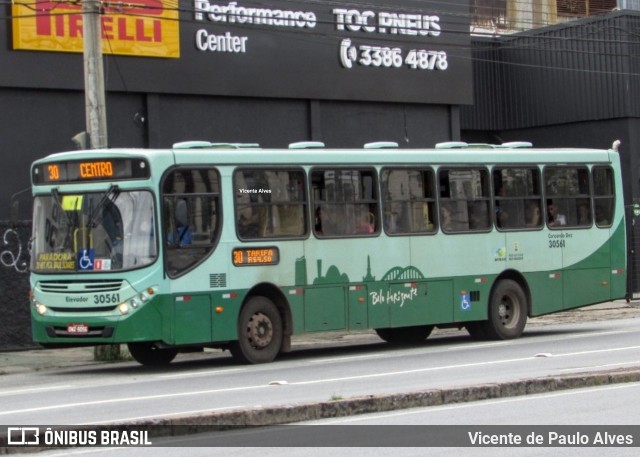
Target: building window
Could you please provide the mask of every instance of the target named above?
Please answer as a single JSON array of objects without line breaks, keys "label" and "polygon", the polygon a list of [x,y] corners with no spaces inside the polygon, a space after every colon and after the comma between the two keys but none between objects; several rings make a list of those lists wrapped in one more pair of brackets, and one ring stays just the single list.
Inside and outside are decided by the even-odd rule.
[{"label": "building window", "polygon": [[472,24],[479,26],[490,27],[504,27],[507,23],[507,0],[472,0],[470,5]]}]

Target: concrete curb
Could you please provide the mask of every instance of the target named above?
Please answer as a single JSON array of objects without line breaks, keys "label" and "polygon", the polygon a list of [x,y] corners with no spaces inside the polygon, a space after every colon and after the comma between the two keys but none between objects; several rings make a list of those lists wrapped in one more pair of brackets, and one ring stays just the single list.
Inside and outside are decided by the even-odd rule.
[{"label": "concrete curb", "polygon": [[129,422],[121,425],[128,427],[135,426],[166,426],[158,428],[166,430],[181,431],[188,428],[190,434],[211,431],[211,427],[232,429],[245,427],[279,425],[304,421],[341,417],[419,407],[436,406],[490,399],[503,398],[574,389],[640,381],[640,367],[626,369],[527,379],[500,383],[495,383],[402,393],[365,396],[319,402],[314,402],[207,413],[162,419]]}]

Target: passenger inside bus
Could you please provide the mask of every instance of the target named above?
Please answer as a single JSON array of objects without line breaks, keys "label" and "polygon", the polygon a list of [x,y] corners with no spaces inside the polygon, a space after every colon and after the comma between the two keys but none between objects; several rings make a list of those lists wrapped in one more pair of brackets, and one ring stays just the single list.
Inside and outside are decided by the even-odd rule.
[{"label": "passenger inside bus", "polygon": [[607,211],[603,209],[604,208],[600,205],[596,205],[595,208],[595,215],[596,223],[599,225],[603,226],[610,225],[610,221],[607,217]]},{"label": "passenger inside bus", "polygon": [[191,244],[192,240],[192,228],[189,223],[188,205],[185,199],[179,199],[176,201],[175,212],[175,232],[171,231],[168,235],[169,244],[182,246]]},{"label": "passenger inside bus", "polygon": [[357,227],[356,234],[371,234],[375,232],[375,217],[371,212],[366,211],[361,214],[359,226]]},{"label": "passenger inside bus", "polygon": [[261,217],[257,209],[248,206],[242,209],[239,209],[239,216],[237,225],[239,234],[241,238],[259,238]]},{"label": "passenger inside bus", "polygon": [[441,204],[440,215],[441,215],[440,222],[441,228],[445,231],[451,231],[453,228],[452,213],[450,208],[443,203]]},{"label": "passenger inside bus", "polygon": [[542,222],[541,217],[541,212],[538,203],[532,203],[527,206],[526,217],[527,218],[526,223],[526,227],[531,228],[540,227]]},{"label": "passenger inside bus", "polygon": [[589,208],[588,204],[584,203],[583,203],[578,206],[578,225],[583,226],[591,225],[591,217]]},{"label": "passenger inside bus", "polygon": [[558,212],[557,205],[553,203],[550,199],[547,203],[548,219],[548,226],[562,226],[566,225],[566,219],[565,215]]},{"label": "passenger inside bus", "polygon": [[322,211],[320,206],[318,206],[315,212],[315,221],[314,226],[316,234],[317,233],[322,233]]}]

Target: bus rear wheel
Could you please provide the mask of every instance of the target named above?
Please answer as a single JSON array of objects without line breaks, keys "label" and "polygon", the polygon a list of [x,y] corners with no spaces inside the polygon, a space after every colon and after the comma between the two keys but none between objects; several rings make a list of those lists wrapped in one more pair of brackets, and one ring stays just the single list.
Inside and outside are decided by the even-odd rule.
[{"label": "bus rear wheel", "polygon": [[265,297],[257,296],[250,299],[242,309],[238,321],[238,340],[230,344],[231,355],[239,362],[253,364],[272,362],[278,354],[282,345],[283,335],[283,328],[282,321],[279,311],[272,301]]},{"label": "bus rear wheel", "polygon": [[393,328],[389,328],[375,329],[378,336],[385,341],[392,344],[416,344],[425,341],[433,330],[433,326],[427,325],[422,326],[403,327]]},{"label": "bus rear wheel", "polygon": [[515,280],[499,280],[492,293],[489,305],[489,319],[481,324],[482,332],[489,339],[499,340],[514,339],[520,337],[524,330],[527,319],[527,311],[528,307],[527,298],[521,286]]},{"label": "bus rear wheel", "polygon": [[142,365],[151,366],[160,366],[169,364],[176,356],[178,352],[178,350],[174,348],[159,348],[152,343],[130,343],[127,345],[130,353],[135,360]]}]

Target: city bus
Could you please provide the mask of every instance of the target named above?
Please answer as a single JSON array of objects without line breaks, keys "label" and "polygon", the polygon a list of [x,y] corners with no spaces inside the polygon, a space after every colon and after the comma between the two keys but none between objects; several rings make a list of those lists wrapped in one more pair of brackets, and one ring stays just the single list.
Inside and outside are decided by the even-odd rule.
[{"label": "city bus", "polygon": [[525,142],[490,145],[447,142],[430,149],[405,149],[392,142],[369,143],[358,149],[331,149],[318,142],[295,143],[281,149],[263,149],[255,144],[233,144],[193,141],[174,144],[170,149],[110,149],[56,153],[33,163],[31,171],[34,198],[30,285],[33,339],[45,347],[126,344],[135,361],[145,365],[167,365],[181,352],[218,348],[228,350],[239,363],[265,363],[290,350],[292,335],[329,331],[375,331],[384,341],[395,344],[420,344],[435,328],[464,327],[473,338],[507,340],[522,335],[528,318],[626,297],[626,240],[619,154],[616,150],[574,149],[537,149]]}]

